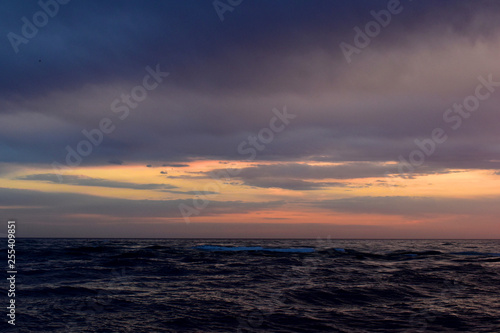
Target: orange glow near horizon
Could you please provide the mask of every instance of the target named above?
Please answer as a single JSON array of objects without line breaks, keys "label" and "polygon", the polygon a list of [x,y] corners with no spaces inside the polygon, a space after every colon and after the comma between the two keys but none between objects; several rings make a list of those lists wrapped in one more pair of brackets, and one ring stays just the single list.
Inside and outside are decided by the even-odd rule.
[{"label": "orange glow near horizon", "polygon": [[[457,170],[442,174],[431,174],[407,179],[394,177],[345,179],[301,179],[305,181],[315,183],[332,182],[343,183],[347,186],[325,187],[313,190],[294,190],[274,187],[262,188],[246,185],[237,177],[232,178],[229,184],[224,181],[218,182],[205,173],[215,169],[243,168],[266,164],[266,165],[281,164],[286,162],[241,162],[210,160],[190,161],[188,167],[180,167],[133,165],[113,165],[84,167],[69,169],[63,176],[78,176],[84,179],[97,179],[106,182],[116,182],[120,186],[148,184],[164,185],[165,189],[138,189],[107,186],[86,186],[45,181],[21,180],[21,176],[53,173],[53,170],[33,167],[16,170],[2,179],[2,187],[24,190],[34,190],[49,193],[75,193],[106,198],[134,200],[184,200],[188,203],[199,197],[193,191],[215,190],[216,194],[202,196],[208,203],[207,208],[189,218],[194,223],[213,223],[230,224],[251,223],[260,224],[295,225],[307,223],[325,225],[341,225],[410,227],[418,225],[424,228],[431,228],[430,220],[436,223],[446,223],[450,220],[460,220],[466,217],[454,214],[413,217],[394,214],[366,214],[343,212],[316,207],[313,203],[325,200],[364,197],[415,197],[438,198],[484,198],[500,196],[500,176],[494,174],[489,170]],[[272,209],[257,208],[239,213],[222,209],[210,210],[218,202],[240,202],[260,204],[271,202],[283,202]],[[168,216],[148,217],[142,220],[153,223],[183,222],[180,212]],[[117,221],[121,219],[110,215],[90,214],[71,214],[67,216],[79,219],[90,218],[105,221]],[[314,165],[339,165],[331,163],[314,163]],[[20,203],[17,207],[27,207]]]}]

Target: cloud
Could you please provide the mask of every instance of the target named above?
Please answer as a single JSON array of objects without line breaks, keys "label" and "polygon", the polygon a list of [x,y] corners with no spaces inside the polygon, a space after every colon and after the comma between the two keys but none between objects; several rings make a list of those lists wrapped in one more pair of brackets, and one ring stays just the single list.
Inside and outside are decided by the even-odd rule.
[{"label": "cloud", "polygon": [[189,164],[184,164],[172,163],[169,163],[161,165],[164,167],[171,167],[178,168],[189,167]]},{"label": "cloud", "polygon": [[195,196],[206,195],[211,195],[220,194],[219,192],[209,191],[203,191],[205,190],[197,191],[186,191],[168,190],[162,190],[162,192],[165,192],[177,194],[190,195],[190,196],[195,195]]},{"label": "cloud", "polygon": [[316,190],[327,187],[346,187],[349,185],[345,183],[335,182],[312,182],[296,179],[264,178],[254,178],[245,180],[244,183],[245,185],[263,188],[279,188],[291,190],[301,191]]},{"label": "cloud", "polygon": [[[0,199],[3,205],[14,206],[8,212],[19,219],[26,218],[32,221],[37,219],[41,214],[50,220],[51,217],[66,216],[70,220],[72,216],[85,215],[99,215],[102,219],[106,218],[176,218],[183,220],[178,207],[181,203],[192,206],[192,200],[137,200],[112,198],[82,194],[53,192],[49,193],[40,191],[0,188]],[[233,201],[211,201],[204,211],[204,216],[210,216],[214,214],[221,214],[246,213],[266,209],[276,208],[283,205],[284,201],[251,202]],[[15,208],[22,202],[23,208]]]},{"label": "cloud", "polygon": [[[309,191],[332,187],[379,186],[396,186],[370,179],[398,175],[397,162],[420,148],[416,143],[428,139],[435,128],[442,128],[448,136],[410,177],[477,169],[500,170],[498,125],[500,94],[499,86],[454,131],[443,117],[444,112],[474,93],[480,76],[492,75],[493,81],[500,82],[500,2],[488,0],[402,1],[403,10],[348,64],[339,46],[341,42],[354,43],[355,27],[362,27],[373,19],[371,12],[387,8],[387,0],[333,1],[252,1],[227,14],[226,20],[221,23],[210,1],[193,3],[168,1],[159,3],[88,0],[61,6],[57,15],[15,54],[6,38],[0,54],[3,71],[0,87],[0,175],[15,174],[16,168],[25,170],[48,169],[53,161],[65,164],[69,149],[76,150],[91,139],[83,133],[99,128],[100,119],[109,118],[117,129],[102,138],[83,159],[81,167],[129,164],[177,168],[197,167],[197,162],[221,160],[220,168],[231,162],[249,162],[250,154],[241,153],[240,144],[261,134],[274,116],[271,110],[285,106],[296,118],[282,131],[276,132],[265,148],[254,148],[261,165],[241,168],[234,182],[254,187]],[[103,214],[107,217],[125,220],[130,217],[175,218],[177,201],[129,201],[76,195],[29,193],[3,189],[3,199],[15,207],[26,198],[34,204],[27,211],[7,210],[20,215],[29,214],[35,220],[47,212],[50,219],[62,221],[70,214]],[[410,198],[406,197],[366,197],[329,200],[327,194],[315,203],[305,201],[309,206],[340,212],[413,216],[425,212],[436,214],[459,212],[496,212],[491,202],[485,199]],[[130,106],[130,116],[123,121],[111,106],[143,81],[147,65],[172,73],[136,107]],[[155,191],[177,195],[196,195],[196,191],[183,191],[169,184],[139,184],[79,176],[66,176],[65,184]],[[5,36],[10,32],[21,33],[22,17],[31,18],[40,8],[36,2],[11,1],[2,5],[0,12],[0,32]],[[250,212],[266,205],[235,202],[216,202],[202,213]],[[178,172],[173,176],[159,170],[166,178],[190,181],[206,180],[209,173]],[[56,175],[37,171],[20,179],[58,184]],[[47,210],[35,208],[35,197],[46,203]],[[13,195],[18,201],[7,199],[6,194]],[[268,207],[281,207],[278,202]]]},{"label": "cloud", "polygon": [[177,188],[177,186],[166,184],[138,184],[126,182],[113,181],[104,179],[82,176],[66,175],[62,176],[63,179],[62,183],[59,180],[57,174],[35,174],[15,178],[20,180],[41,181],[56,184],[62,184],[81,186],[91,186],[115,188],[142,190],[161,190]]},{"label": "cloud", "polygon": [[[62,7],[56,18],[27,44],[19,57],[7,47],[0,52],[0,59],[7,71],[0,83],[0,154],[5,161],[28,163],[64,162],[67,145],[74,147],[83,139],[82,130],[95,128],[102,117],[111,117],[118,129],[84,160],[84,165],[106,165],[111,156],[134,162],[220,158],[228,161],[247,158],[238,153],[238,144],[269,124],[272,108],[285,105],[299,118],[258,154],[261,160],[298,161],[305,159],[336,161],[397,161],[400,154],[408,154],[415,148],[414,139],[428,137],[435,127],[445,126],[442,115],[445,110],[474,91],[478,76],[490,73],[500,80],[497,56],[500,50],[499,29],[499,5],[489,1],[455,3],[451,1],[409,3],[355,60],[352,66],[347,64],[339,47],[341,41],[352,42],[355,26],[362,26],[371,19],[370,11],[386,8],[387,1],[347,3],[320,3],[254,2],[232,16],[231,29],[221,23],[211,6],[164,3],[160,5],[116,3],[112,5],[91,1],[89,6],[76,3]],[[500,94],[494,94],[458,132],[450,132],[450,138],[431,158],[446,169],[460,163],[471,163],[485,168],[496,153],[496,109]],[[110,104],[141,81],[146,67],[157,64],[174,75],[148,96],[126,121],[120,121],[110,109]],[[39,8],[12,3],[0,15],[5,34],[20,27],[20,18]],[[96,9],[104,14],[111,8],[119,14],[111,20],[107,15],[95,15]],[[165,166],[180,167],[189,164],[172,163]],[[295,30],[285,29],[293,21]],[[88,17],[92,17],[93,25],[88,28]],[[188,19],[178,21],[181,13]]]},{"label": "cloud", "polygon": [[123,165],[124,163],[124,161],[117,159],[110,159],[112,160],[108,160],[109,165],[110,164],[119,165]]},{"label": "cloud", "polygon": [[438,197],[416,197],[394,196],[386,196],[384,197],[356,197],[328,200],[311,203],[309,205],[338,212],[358,214],[371,214],[394,215],[405,216],[409,218],[416,218],[424,216],[443,215],[494,215],[500,213],[500,209],[497,204],[500,198],[496,197],[492,198],[478,198],[468,199],[464,198]]},{"label": "cloud", "polygon": [[[112,2],[106,3],[90,0],[84,3],[73,3],[61,7],[58,15],[27,44],[20,46],[20,54],[15,54],[7,41],[0,55],[9,79],[0,80],[0,88],[4,95],[25,92],[29,94],[42,93],[56,89],[77,89],[85,84],[113,80],[124,81],[135,77],[141,69],[137,64],[147,64],[154,58],[168,63],[170,67],[178,69],[179,84],[190,88],[197,87],[217,91],[221,89],[265,89],[272,83],[275,89],[287,81],[277,79],[312,54],[308,50],[322,51],[340,63],[344,60],[338,46],[341,41],[353,39],[353,26],[362,26],[372,19],[369,11],[387,8],[387,1],[323,2],[314,4],[297,2],[290,4],[286,1],[256,1],[229,14],[225,23],[221,23],[211,4],[200,3],[166,2],[157,4]],[[404,4],[404,12],[393,18],[391,23],[369,47],[374,48],[407,47],[422,39],[433,37],[428,31],[449,32],[455,36],[477,39],[489,37],[498,30],[498,3],[491,1],[463,1],[459,3],[448,0],[437,2],[428,0]],[[20,34],[22,16],[29,17],[40,8],[35,4],[12,3],[4,4],[0,19],[3,36],[11,31]],[[305,75],[290,76],[286,86],[298,89],[307,87],[309,75],[314,62],[305,62],[298,70]],[[341,73],[342,69],[324,67],[324,73]],[[259,57],[252,56],[249,50],[259,50]],[[112,11],[117,14],[111,18],[105,14]],[[292,21],[295,28],[291,32],[288,27]],[[259,28],[254,25],[255,19],[260,22]],[[87,25],[92,16],[92,26]],[[233,29],[227,29],[227,21]],[[199,22],[194,27],[191,22]]]},{"label": "cloud", "polygon": [[[246,179],[250,179],[266,177],[273,178],[288,178],[311,179],[351,179],[360,178],[383,177],[392,167],[378,163],[361,163],[345,163],[334,165],[313,165],[302,163],[280,163],[243,168],[237,171],[237,176]],[[226,169],[218,169],[213,172],[218,172]]]},{"label": "cloud", "polygon": [[[332,165],[313,165],[302,163],[280,163],[255,166],[237,169],[230,168],[226,169],[215,169],[208,172],[204,173],[207,177],[214,175],[234,174],[233,179],[242,180],[245,185],[266,188],[280,188],[292,190],[315,190],[330,187],[347,187],[351,188],[371,186],[372,184],[356,185],[343,181],[355,179],[390,177],[399,177],[399,172],[395,164],[387,165],[381,163],[359,162],[351,162]],[[433,168],[430,164],[414,173],[417,175],[438,173],[447,173],[451,172],[439,166]],[[317,180],[332,180],[342,181],[319,181]],[[377,185],[384,186],[380,181]]]},{"label": "cloud", "polygon": [[0,162],[0,176],[8,175],[10,173],[17,171],[19,168],[19,166],[14,164],[4,163]]}]

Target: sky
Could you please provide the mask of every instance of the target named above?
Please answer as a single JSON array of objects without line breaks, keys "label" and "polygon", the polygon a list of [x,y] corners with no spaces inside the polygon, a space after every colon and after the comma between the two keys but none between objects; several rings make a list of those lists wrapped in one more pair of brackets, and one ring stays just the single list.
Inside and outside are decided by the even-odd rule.
[{"label": "sky", "polygon": [[500,2],[492,0],[289,1],[281,0],[133,1],[61,0],[21,1],[7,0],[0,5],[1,48],[0,105],[0,219],[16,219],[19,237],[315,238],[500,238],[500,61]]}]

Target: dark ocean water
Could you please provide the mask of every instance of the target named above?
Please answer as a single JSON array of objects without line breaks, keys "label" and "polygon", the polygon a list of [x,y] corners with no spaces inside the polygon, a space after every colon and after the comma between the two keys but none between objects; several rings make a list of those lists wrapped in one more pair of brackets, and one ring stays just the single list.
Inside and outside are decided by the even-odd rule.
[{"label": "dark ocean water", "polygon": [[[19,239],[16,245],[17,257],[16,328],[8,328],[5,309],[2,332],[500,332],[500,240],[494,240],[278,240],[155,240]],[[3,304],[7,306],[7,284],[3,278],[2,294]],[[1,251],[7,256],[4,243]]]}]

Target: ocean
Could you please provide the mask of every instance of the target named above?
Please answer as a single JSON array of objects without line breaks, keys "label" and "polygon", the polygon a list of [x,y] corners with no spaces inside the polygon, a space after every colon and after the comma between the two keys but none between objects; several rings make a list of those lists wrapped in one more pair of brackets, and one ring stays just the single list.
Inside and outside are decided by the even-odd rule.
[{"label": "ocean", "polygon": [[[345,240],[323,239],[314,240],[132,239],[18,239],[16,245],[16,326],[7,324],[8,283],[5,278],[1,291],[4,308],[2,332],[277,332],[500,332],[500,240]],[[5,241],[1,251],[8,256]]]}]

